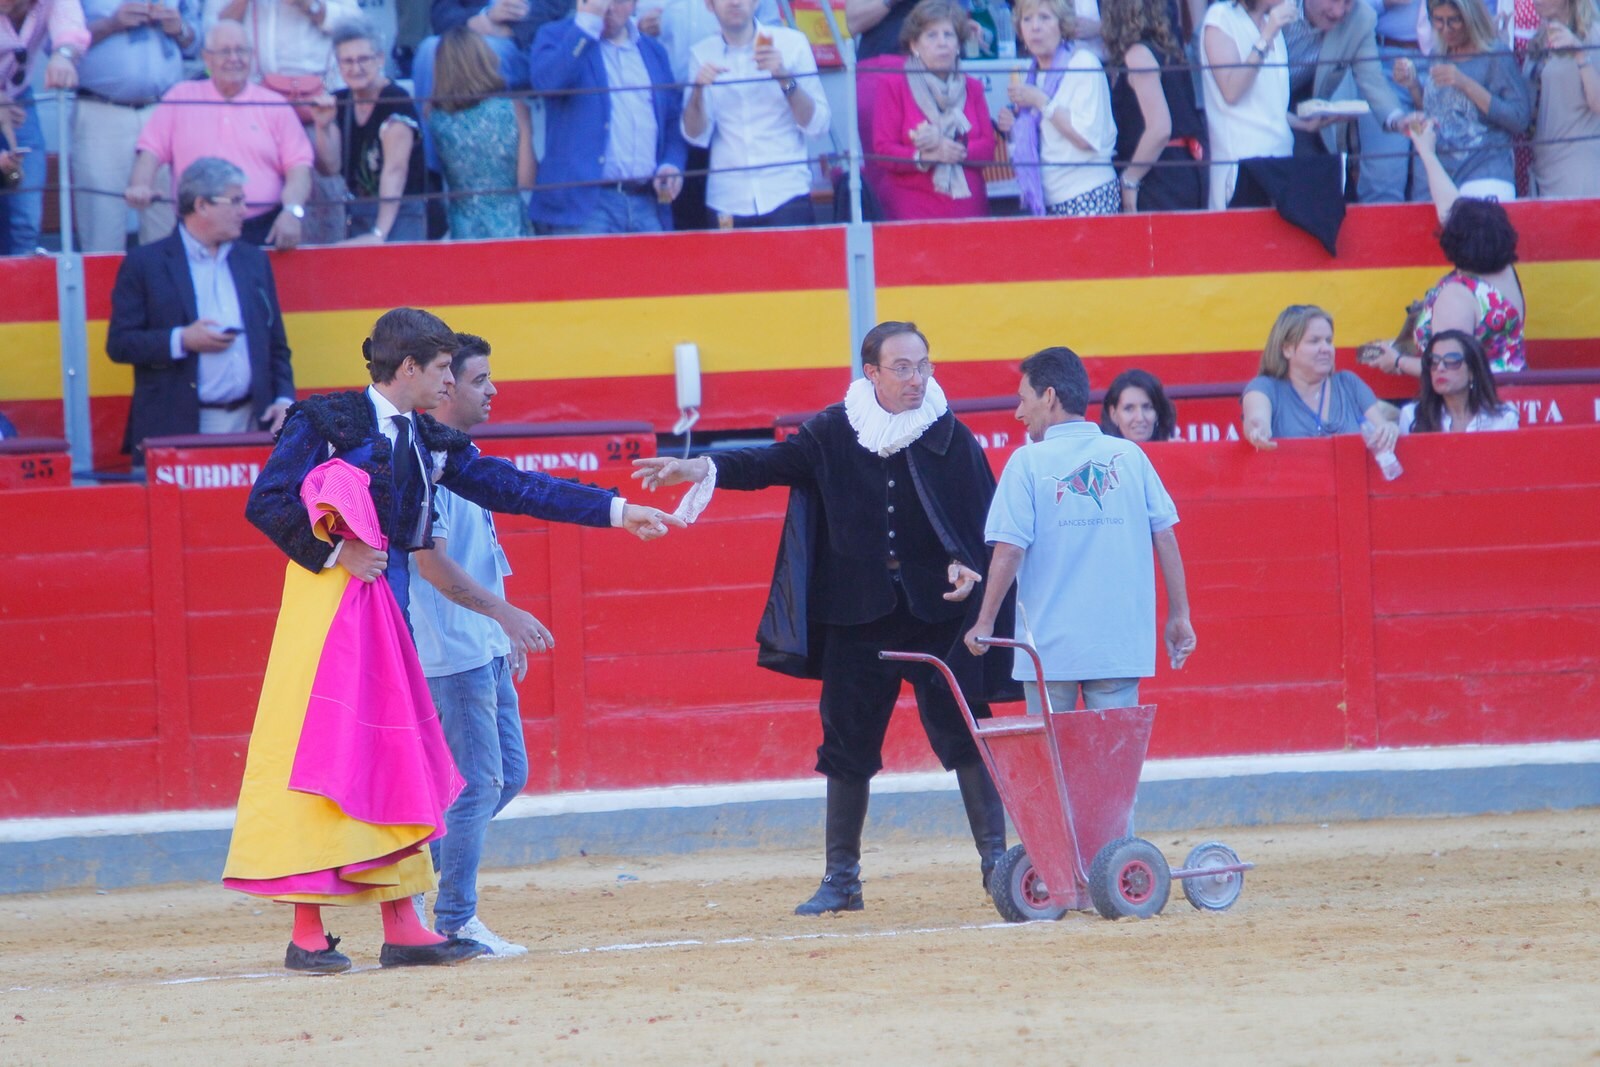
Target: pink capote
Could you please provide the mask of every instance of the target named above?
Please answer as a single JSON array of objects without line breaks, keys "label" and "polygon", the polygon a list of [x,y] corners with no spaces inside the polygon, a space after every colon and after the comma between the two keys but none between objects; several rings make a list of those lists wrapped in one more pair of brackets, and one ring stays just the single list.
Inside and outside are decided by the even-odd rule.
[{"label": "pink capote", "polygon": [[[409,629],[387,581],[365,582],[352,578],[325,640],[289,782],[291,789],[326,796],[353,818],[380,825],[433,825],[429,841],[445,835],[444,812],[466,784],[457,772],[420,666]],[[345,461],[332,459],[311,471],[301,488],[317,536],[357,538],[379,549],[387,549],[368,491],[369,475]]]},{"label": "pink capote", "polygon": [[[324,796],[350,818],[371,824],[432,827],[432,832],[412,846],[389,855],[363,858],[333,870],[311,871],[234,887],[271,895],[320,894],[338,895],[368,891],[373,886],[340,877],[395,863],[446,832],[444,813],[464,786],[447,745],[404,618],[387,581],[366,582],[350,577],[327,634],[311,689],[288,783],[290,790]],[[333,537],[356,538],[382,550],[387,548],[368,491],[368,474],[337,458],[314,468],[300,490],[317,536],[332,543]]]}]

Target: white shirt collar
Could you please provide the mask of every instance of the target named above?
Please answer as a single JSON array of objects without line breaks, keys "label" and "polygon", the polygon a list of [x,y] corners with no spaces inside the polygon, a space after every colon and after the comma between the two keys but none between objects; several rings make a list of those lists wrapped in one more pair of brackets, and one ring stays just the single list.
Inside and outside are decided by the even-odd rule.
[{"label": "white shirt collar", "polygon": [[181,223],[177,227],[188,261],[200,263],[214,263],[221,265],[226,263],[233,244],[231,241],[220,244],[214,256],[196,237],[189,232],[185,224]]},{"label": "white shirt collar", "polygon": [[928,379],[922,406],[913,410],[891,414],[878,403],[873,384],[866,377],[855,379],[847,392],[845,403],[847,417],[862,447],[882,457],[890,456],[910,445],[949,409],[945,395],[934,377]]},{"label": "white shirt collar", "polygon": [[381,391],[377,390],[375,385],[368,385],[367,394],[375,409],[379,426],[387,430],[393,430],[392,417],[404,414],[410,419],[410,413],[402,413]]}]

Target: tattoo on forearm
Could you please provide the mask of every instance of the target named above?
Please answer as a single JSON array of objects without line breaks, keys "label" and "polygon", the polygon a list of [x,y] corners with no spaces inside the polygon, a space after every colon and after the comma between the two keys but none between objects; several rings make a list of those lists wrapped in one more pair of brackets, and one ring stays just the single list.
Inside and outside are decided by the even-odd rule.
[{"label": "tattoo on forearm", "polygon": [[482,614],[487,614],[494,606],[492,602],[478,595],[465,585],[457,584],[440,590],[449,600],[461,606]]}]

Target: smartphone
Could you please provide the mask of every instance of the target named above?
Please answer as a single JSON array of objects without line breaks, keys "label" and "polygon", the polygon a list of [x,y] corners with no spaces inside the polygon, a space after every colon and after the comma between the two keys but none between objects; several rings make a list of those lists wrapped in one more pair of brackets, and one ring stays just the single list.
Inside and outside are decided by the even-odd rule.
[{"label": "smartphone", "polygon": [[229,326],[219,331],[227,336],[234,337],[239,335],[244,332],[243,328],[238,326]]}]

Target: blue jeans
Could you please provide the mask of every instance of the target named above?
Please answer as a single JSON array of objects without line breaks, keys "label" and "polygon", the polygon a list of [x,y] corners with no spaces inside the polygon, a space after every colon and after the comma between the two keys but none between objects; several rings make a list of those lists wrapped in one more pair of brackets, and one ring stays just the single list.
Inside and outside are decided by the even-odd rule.
[{"label": "blue jeans", "polygon": [[540,226],[540,232],[555,235],[651,233],[663,231],[659,206],[654,194],[627,193],[613,186],[597,189],[592,209],[586,217],[571,224]]},{"label": "blue jeans", "polygon": [[[1374,112],[1358,119],[1362,155],[1357,194],[1361,203],[1402,203],[1407,201],[1407,183],[1412,183],[1410,200],[1428,200],[1426,179],[1419,164],[1414,165],[1414,154],[1408,135],[1387,131],[1382,124],[1388,117]],[[1403,111],[1410,112],[1413,108],[1410,93],[1395,82],[1392,71],[1394,63],[1398,58],[1417,59],[1419,52],[1380,46],[1379,59],[1385,76]]]},{"label": "blue jeans", "polygon": [[10,236],[8,244],[0,247],[0,254],[24,255],[33,253],[39,241],[43,204],[43,191],[46,180],[47,158],[46,144],[31,88],[17,97],[16,104],[24,109],[25,116],[22,124],[15,130],[17,147],[32,150],[21,158],[22,180],[14,190],[0,198],[8,217]]},{"label": "blue jeans", "polygon": [[440,873],[440,886],[434,909],[435,928],[442,933],[454,933],[477,913],[476,882],[485,834],[490,820],[521,792],[528,778],[528,764],[516,691],[505,657],[473,670],[427,680],[451,751],[466,786],[446,813],[446,836],[432,844],[433,860]]}]

